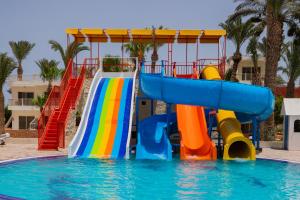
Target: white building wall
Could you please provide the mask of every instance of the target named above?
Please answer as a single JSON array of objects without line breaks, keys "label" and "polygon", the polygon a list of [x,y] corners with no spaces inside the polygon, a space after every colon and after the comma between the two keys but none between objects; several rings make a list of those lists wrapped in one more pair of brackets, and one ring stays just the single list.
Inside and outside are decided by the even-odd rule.
[{"label": "white building wall", "polygon": [[288,146],[288,150],[295,150],[300,151],[300,133],[298,132],[295,133],[294,130],[294,123],[296,119],[300,120],[300,116],[289,116],[289,131]]},{"label": "white building wall", "polygon": [[40,116],[40,112],[38,108],[37,110],[19,110],[21,111],[14,110],[12,113],[13,120],[12,121],[12,130],[19,130],[19,116],[35,116],[33,117],[38,118]]}]

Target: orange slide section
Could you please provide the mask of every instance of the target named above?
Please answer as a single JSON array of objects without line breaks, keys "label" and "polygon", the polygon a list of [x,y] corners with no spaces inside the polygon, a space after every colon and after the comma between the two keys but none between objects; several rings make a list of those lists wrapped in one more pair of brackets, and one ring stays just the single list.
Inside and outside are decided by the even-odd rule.
[{"label": "orange slide section", "polygon": [[208,132],[205,115],[204,108],[199,106],[181,105],[176,105],[177,115],[178,127],[180,134],[181,138],[180,149],[180,158],[183,160],[215,160],[217,157],[217,153],[215,144],[211,140],[208,135]]}]

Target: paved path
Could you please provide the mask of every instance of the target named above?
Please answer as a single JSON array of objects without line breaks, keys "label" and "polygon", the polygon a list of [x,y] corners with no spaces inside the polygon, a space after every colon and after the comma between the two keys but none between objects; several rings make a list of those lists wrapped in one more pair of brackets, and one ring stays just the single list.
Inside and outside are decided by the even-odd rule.
[{"label": "paved path", "polygon": [[263,148],[263,151],[257,155],[257,158],[265,158],[269,159],[284,160],[294,162],[299,162],[300,164],[300,151],[292,151],[280,150],[268,148]]},{"label": "paved path", "polygon": [[6,144],[4,145],[0,145],[0,161],[14,159],[25,158],[30,157],[45,156],[66,155],[67,155],[67,150],[65,149],[61,151],[37,151],[37,138],[10,138],[6,140]]},{"label": "paved path", "polygon": [[[67,155],[67,149],[65,149],[58,151],[37,151],[37,139],[35,138],[10,138],[6,141],[6,145],[0,145],[0,161],[14,159],[30,157],[45,156]],[[293,151],[277,150],[269,148],[268,145],[264,144],[262,146],[264,147],[262,152],[256,156],[258,157],[256,158],[261,158],[274,159],[290,161],[296,162],[300,162],[300,151]],[[69,140],[69,138],[68,137],[67,140],[67,144]]]}]

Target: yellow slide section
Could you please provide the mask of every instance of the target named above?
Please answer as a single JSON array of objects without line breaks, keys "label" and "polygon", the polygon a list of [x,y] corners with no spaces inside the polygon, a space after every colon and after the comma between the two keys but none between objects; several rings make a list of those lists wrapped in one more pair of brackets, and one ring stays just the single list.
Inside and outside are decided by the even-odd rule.
[{"label": "yellow slide section", "polygon": [[183,160],[214,160],[217,158],[217,154],[215,144],[211,140],[208,135],[208,131],[205,117],[204,108],[199,106],[181,105],[176,105],[178,126],[181,138],[180,149],[180,158]]},{"label": "yellow slide section", "polygon": [[[225,160],[232,160],[237,158],[241,158],[245,159],[254,160],[256,159],[256,155],[255,148],[251,141],[242,134],[240,122],[237,119],[233,111],[222,110],[218,110],[217,116],[218,128],[223,138],[224,149],[223,158]],[[202,74],[205,79],[210,80],[221,80],[221,78],[216,67],[212,66],[208,66],[203,69]]]}]

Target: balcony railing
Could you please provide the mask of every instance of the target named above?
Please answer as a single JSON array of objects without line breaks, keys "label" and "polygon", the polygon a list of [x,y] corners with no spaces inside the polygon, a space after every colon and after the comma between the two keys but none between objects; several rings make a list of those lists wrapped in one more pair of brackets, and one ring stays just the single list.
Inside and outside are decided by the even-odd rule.
[{"label": "balcony railing", "polygon": [[33,98],[21,98],[17,99],[9,99],[9,105],[12,106],[32,106],[34,105],[33,100]]}]

